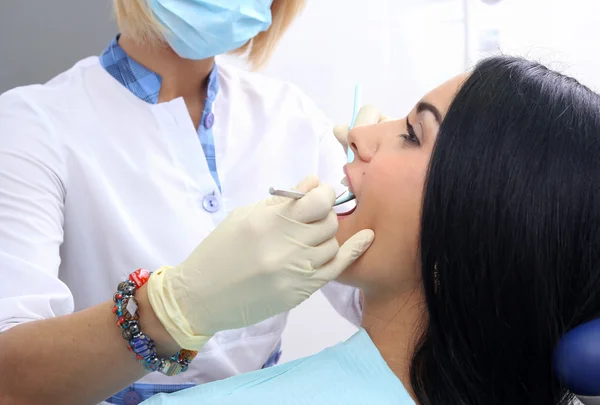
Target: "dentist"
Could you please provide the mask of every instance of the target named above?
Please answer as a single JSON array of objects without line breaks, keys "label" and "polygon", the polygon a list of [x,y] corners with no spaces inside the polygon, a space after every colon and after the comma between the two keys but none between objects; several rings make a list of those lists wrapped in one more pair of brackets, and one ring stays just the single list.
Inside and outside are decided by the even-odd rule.
[{"label": "dentist", "polygon": [[[374,234],[365,229],[339,248],[334,236],[338,221],[332,209],[335,193],[328,184],[339,184],[345,155],[332,133],[332,125],[308,98],[292,85],[214,62],[214,56],[231,51],[245,53],[254,67],[263,64],[301,8],[301,0],[113,0],[121,34],[112,40],[100,57],[87,58],[45,84],[18,88],[0,95],[0,401],[6,404],[136,404],[158,392],[170,392],[276,364],[287,312],[320,288],[340,314],[356,322],[361,317],[357,291],[329,282],[367,249]],[[269,185],[293,185],[307,173],[317,173],[296,186],[308,195],[297,202],[278,197],[264,199]]]}]

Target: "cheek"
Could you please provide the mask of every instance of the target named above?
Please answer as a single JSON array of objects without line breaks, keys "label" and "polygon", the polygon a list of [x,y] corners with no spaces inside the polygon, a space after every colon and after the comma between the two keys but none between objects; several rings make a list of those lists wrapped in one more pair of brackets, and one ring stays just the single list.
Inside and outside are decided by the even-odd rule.
[{"label": "cheek", "polygon": [[408,159],[402,160],[395,156],[379,161],[363,175],[362,181],[361,196],[359,207],[360,211],[357,216],[367,218],[372,225],[385,229],[398,228],[400,224],[407,221],[419,219],[421,207],[425,174],[425,170],[421,162]]},{"label": "cheek", "polygon": [[369,228],[375,231],[375,241],[368,251],[341,276],[340,281],[361,287],[370,284],[400,283],[405,279],[414,277],[414,270],[417,266],[417,258],[423,186],[425,170],[419,166],[399,163],[397,158],[392,161],[382,161],[375,164],[362,176],[360,186],[360,201],[354,214],[340,220],[338,239],[342,243],[359,230]]}]

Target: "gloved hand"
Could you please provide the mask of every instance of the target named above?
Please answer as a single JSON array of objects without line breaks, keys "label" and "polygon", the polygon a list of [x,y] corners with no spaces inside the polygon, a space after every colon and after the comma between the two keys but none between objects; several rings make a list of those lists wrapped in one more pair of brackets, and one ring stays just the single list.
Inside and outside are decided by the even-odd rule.
[{"label": "gloved hand", "polygon": [[308,193],[301,200],[294,200],[283,197],[272,197],[253,205],[236,209],[204,240],[184,262],[177,266],[162,268],[153,273],[148,282],[148,295],[152,307],[164,327],[182,348],[198,350],[218,331],[240,328],[260,322],[295,307],[328,282],[334,279],[369,247],[374,237],[373,230],[364,230],[356,234],[340,247],[335,238],[338,225],[337,217],[332,208],[336,195],[331,187],[319,184],[318,178],[310,176],[295,188]]},{"label": "gloved hand", "polygon": [[[376,124],[380,122],[390,120],[390,118],[382,114],[378,108],[372,105],[365,105],[360,109],[356,119],[354,127]],[[348,145],[347,140],[348,133],[350,129],[348,125],[336,125],[333,130],[335,136],[339,143],[344,147],[344,151],[347,153]]]}]

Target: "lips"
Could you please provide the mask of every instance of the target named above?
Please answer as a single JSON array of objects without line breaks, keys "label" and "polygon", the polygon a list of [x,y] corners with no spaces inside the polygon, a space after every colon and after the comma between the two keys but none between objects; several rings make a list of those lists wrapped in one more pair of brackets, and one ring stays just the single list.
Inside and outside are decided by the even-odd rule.
[{"label": "lips", "polygon": [[343,184],[353,193],[354,193],[353,184],[352,186],[351,176],[349,175],[348,166],[349,165],[345,165],[343,169],[346,176],[345,177],[342,181],[342,185]]},{"label": "lips", "polygon": [[[350,215],[354,213],[357,207],[357,198],[339,206],[336,210],[338,217],[345,217]],[[347,165],[343,167],[346,175],[342,180],[341,184],[347,187],[349,192],[353,193],[352,184],[348,171]]]}]

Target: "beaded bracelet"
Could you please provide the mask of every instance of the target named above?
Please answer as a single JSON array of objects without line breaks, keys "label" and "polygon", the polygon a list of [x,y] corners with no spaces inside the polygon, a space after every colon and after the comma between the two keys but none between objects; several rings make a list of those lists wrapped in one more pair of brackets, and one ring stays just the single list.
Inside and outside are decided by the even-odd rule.
[{"label": "beaded bracelet", "polygon": [[146,283],[151,275],[147,269],[139,269],[129,275],[128,279],[119,284],[113,298],[115,304],[112,309],[117,318],[117,324],[122,330],[122,335],[124,339],[128,341],[128,349],[135,354],[137,358],[146,370],[153,372],[158,371],[168,376],[173,376],[186,371],[197,352],[184,349],[169,358],[158,358],[154,343],[149,337],[142,332],[138,322],[139,318],[139,310],[137,302],[134,297],[136,290]]}]

